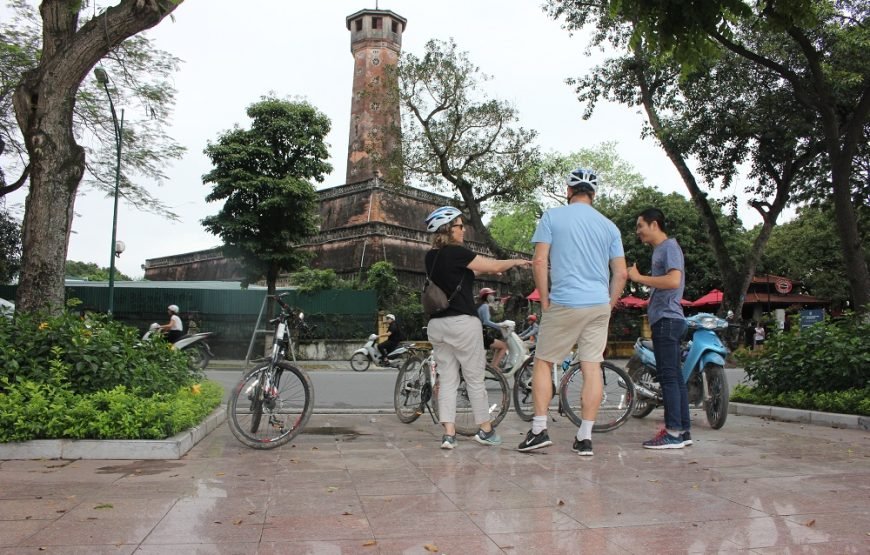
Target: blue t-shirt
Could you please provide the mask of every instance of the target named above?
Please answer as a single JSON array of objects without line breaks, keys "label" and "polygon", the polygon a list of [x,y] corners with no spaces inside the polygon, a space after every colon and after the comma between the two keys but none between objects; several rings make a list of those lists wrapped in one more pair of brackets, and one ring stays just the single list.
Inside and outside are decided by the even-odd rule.
[{"label": "blue t-shirt", "polygon": [[651,273],[653,277],[666,275],[670,270],[678,269],[681,273],[679,288],[671,289],[658,289],[652,288],[647,312],[650,325],[665,317],[669,318],[684,319],[684,314],[680,302],[683,296],[685,281],[685,271],[684,256],[680,246],[674,238],[668,238],[654,248],[652,256],[652,269]]},{"label": "blue t-shirt", "polygon": [[546,243],[550,245],[549,257],[551,286],[550,301],[560,305],[577,308],[610,303],[610,260],[625,256],[619,228],[591,206],[581,202],[549,209],[543,215],[532,238],[532,243]]}]

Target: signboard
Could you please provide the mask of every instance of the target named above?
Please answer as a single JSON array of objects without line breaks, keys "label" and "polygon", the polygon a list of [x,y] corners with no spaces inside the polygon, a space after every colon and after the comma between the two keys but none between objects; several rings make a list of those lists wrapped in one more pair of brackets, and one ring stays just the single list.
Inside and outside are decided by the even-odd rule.
[{"label": "signboard", "polygon": [[789,293],[792,291],[793,285],[791,281],[786,279],[780,279],[775,280],[775,288],[777,292],[784,295]]},{"label": "signboard", "polygon": [[804,309],[800,311],[800,327],[805,328],[824,320],[824,309]]}]

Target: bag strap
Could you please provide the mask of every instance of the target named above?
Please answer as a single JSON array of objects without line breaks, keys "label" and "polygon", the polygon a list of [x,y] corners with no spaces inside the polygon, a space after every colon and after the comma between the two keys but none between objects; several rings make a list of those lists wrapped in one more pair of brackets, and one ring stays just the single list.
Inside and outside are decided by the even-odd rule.
[{"label": "bag strap", "polygon": [[[457,295],[461,288],[461,286],[464,278],[464,274],[460,280],[452,294],[447,298],[448,304]],[[437,260],[440,253],[441,249],[437,249],[437,252],[433,262],[432,270],[434,271]],[[431,282],[431,272],[426,274],[426,280],[427,284]]]}]

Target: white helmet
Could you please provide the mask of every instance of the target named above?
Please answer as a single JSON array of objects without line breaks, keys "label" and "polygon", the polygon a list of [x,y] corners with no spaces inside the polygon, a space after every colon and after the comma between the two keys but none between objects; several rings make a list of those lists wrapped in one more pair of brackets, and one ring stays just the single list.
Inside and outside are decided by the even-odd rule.
[{"label": "white helmet", "polygon": [[397,320],[396,319],[395,315],[391,314],[386,314],[385,317],[385,319],[393,321]]},{"label": "white helmet", "polygon": [[581,168],[577,168],[568,175],[566,181],[566,185],[575,188],[591,190],[592,193],[596,193],[598,186],[598,179],[596,174],[592,170]]},{"label": "white helmet", "polygon": [[168,306],[168,310],[174,313],[179,313],[179,308],[177,305],[173,304]]},{"label": "white helmet", "polygon": [[452,206],[444,206],[435,210],[426,217],[425,224],[426,222],[428,232],[435,232],[442,226],[449,223],[458,217],[462,215],[460,210]]}]

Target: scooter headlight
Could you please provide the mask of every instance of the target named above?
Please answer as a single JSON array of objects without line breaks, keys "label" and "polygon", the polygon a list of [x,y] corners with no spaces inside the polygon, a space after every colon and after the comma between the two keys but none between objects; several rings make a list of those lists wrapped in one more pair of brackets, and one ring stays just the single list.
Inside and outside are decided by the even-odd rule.
[{"label": "scooter headlight", "polygon": [[704,316],[698,319],[698,323],[702,328],[710,330],[716,329],[718,326],[718,322],[719,318],[712,316]]}]

